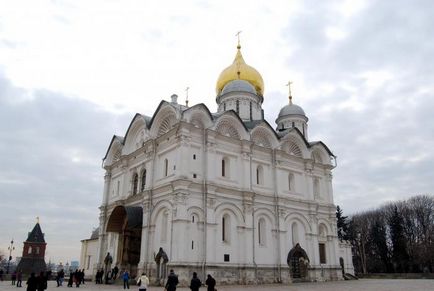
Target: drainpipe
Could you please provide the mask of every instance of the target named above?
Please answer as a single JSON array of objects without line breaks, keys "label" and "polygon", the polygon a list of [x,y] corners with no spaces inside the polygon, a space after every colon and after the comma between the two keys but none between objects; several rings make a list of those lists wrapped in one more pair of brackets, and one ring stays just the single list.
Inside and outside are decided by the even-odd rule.
[{"label": "drainpipe", "polygon": [[278,282],[282,282],[281,273],[281,262],[280,264],[281,256],[281,238],[280,231],[279,210],[279,204],[278,206],[279,201],[278,197],[277,188],[276,166],[276,149],[272,149],[272,165],[273,169],[272,174],[273,172],[274,193],[275,214],[276,218],[277,236],[277,257],[278,255],[277,262],[278,278]]},{"label": "drainpipe", "polygon": [[203,246],[203,256],[202,267],[203,281],[207,280],[206,279],[206,274],[207,252],[207,163],[208,159],[207,142],[207,131],[204,127],[202,133],[203,137],[203,141],[202,150],[203,155],[202,162],[203,171],[202,182],[203,200],[204,218],[203,225],[204,223]]},{"label": "drainpipe", "polygon": [[[256,282],[258,277],[257,273],[256,254],[256,250],[255,243],[256,245],[255,236],[256,229],[255,218],[255,213],[254,202],[253,200],[252,211],[252,241],[253,263],[255,271],[255,276]],[[253,192],[252,181],[252,152],[253,144],[250,145],[249,170],[249,188],[250,192]]]}]

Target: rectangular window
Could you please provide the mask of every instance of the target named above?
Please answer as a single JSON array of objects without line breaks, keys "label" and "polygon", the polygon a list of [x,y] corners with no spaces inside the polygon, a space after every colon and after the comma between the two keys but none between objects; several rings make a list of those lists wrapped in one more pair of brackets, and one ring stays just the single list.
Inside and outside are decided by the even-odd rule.
[{"label": "rectangular window", "polygon": [[320,260],[320,264],[326,264],[326,253],[325,244],[323,243],[319,243],[319,252]]},{"label": "rectangular window", "polygon": [[224,254],[224,262],[229,262],[230,260],[230,255],[228,254]]}]

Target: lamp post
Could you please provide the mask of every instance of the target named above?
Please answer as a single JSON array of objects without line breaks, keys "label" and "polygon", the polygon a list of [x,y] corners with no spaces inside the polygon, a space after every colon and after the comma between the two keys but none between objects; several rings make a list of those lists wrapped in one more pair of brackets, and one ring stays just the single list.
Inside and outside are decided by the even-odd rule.
[{"label": "lamp post", "polygon": [[12,251],[16,248],[12,245],[14,244],[13,238],[10,243],[10,246],[8,247],[9,253],[9,255],[7,267],[6,274],[9,274],[10,261],[12,260]]}]

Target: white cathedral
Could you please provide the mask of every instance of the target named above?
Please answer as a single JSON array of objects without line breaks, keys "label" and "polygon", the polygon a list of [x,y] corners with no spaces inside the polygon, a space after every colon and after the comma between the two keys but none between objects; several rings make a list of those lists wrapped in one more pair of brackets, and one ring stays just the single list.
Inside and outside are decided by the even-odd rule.
[{"label": "white cathedral", "polygon": [[[121,270],[127,268],[133,275],[144,270],[157,285],[164,280],[168,269],[174,269],[182,283],[188,283],[194,270],[202,280],[209,273],[221,284],[289,283],[302,280],[310,281],[341,280],[346,273],[354,274],[350,244],[338,240],[332,182],[332,169],[336,166],[335,157],[330,149],[320,141],[310,141],[308,137],[308,117],[300,106],[293,104],[290,93],[289,103],[282,108],[276,119],[276,130],[265,120],[262,105],[264,101],[264,83],[258,71],[245,63],[238,44],[235,61],[219,75],[216,87],[217,112],[213,113],[202,103],[191,106],[179,104],[176,95],[172,95],[170,103],[162,100],[152,117],[136,113],[123,137],[114,135],[102,163],[105,170],[103,200],[101,207],[99,231],[89,239],[82,241],[81,266],[88,275],[96,273],[96,269],[118,266]],[[113,259],[109,267],[105,261],[108,252]]]}]

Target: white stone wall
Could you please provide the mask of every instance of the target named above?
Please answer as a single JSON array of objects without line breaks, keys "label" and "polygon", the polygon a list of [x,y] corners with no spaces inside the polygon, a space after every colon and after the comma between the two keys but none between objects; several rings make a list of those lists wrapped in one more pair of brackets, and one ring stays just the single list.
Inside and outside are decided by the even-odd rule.
[{"label": "white stone wall", "polygon": [[[250,132],[242,132],[243,126],[229,115],[221,117],[214,121],[200,108],[193,114],[182,117],[183,122],[174,122],[171,129],[159,136],[152,138],[152,133],[158,132],[159,120],[168,115],[169,106],[164,104],[165,116],[157,114],[151,127],[131,125],[129,134],[135,138],[126,137],[125,145],[131,152],[125,150],[121,159],[105,165],[107,172],[103,203],[101,210],[101,232],[97,252],[101,262],[107,250],[119,257],[116,234],[105,232],[107,222],[114,207],[119,205],[143,207],[143,222],[140,269],[148,269],[151,275],[155,267],[154,258],[160,247],[165,250],[172,265],[213,268],[245,266],[269,274],[269,270],[274,270],[273,277],[267,282],[286,281],[282,274],[288,273],[287,255],[297,242],[309,255],[312,279],[334,278],[335,271],[323,271],[339,269],[339,257],[343,255],[350,271],[351,251],[338,242],[336,232],[335,209],[333,202],[331,166],[329,159],[320,162],[312,159],[313,149],[307,147],[296,133],[289,133],[288,137],[277,140],[270,129],[264,126],[264,131],[270,130],[269,138],[273,148],[259,147],[249,140]],[[230,119],[229,126],[234,126],[221,134],[211,127],[224,118]],[[284,152],[286,139],[297,144],[300,153]],[[326,244],[326,264],[320,264],[318,242]],[[135,172],[139,174],[138,193],[134,195],[132,183]],[[147,136],[138,148],[127,144],[137,140],[136,136]],[[141,173],[146,168],[147,173],[145,190],[141,189]],[[202,116],[198,124],[207,126],[207,130],[189,122],[189,118],[197,120],[197,116]],[[224,242],[222,222],[224,216],[227,223]],[[326,150],[316,147],[324,156],[328,156]],[[225,160],[225,171],[222,177],[222,160]],[[229,261],[224,261],[225,255],[229,255]],[[293,176],[289,188],[289,175]],[[181,116],[175,112],[172,116]],[[261,221],[262,231],[258,226]]]}]

